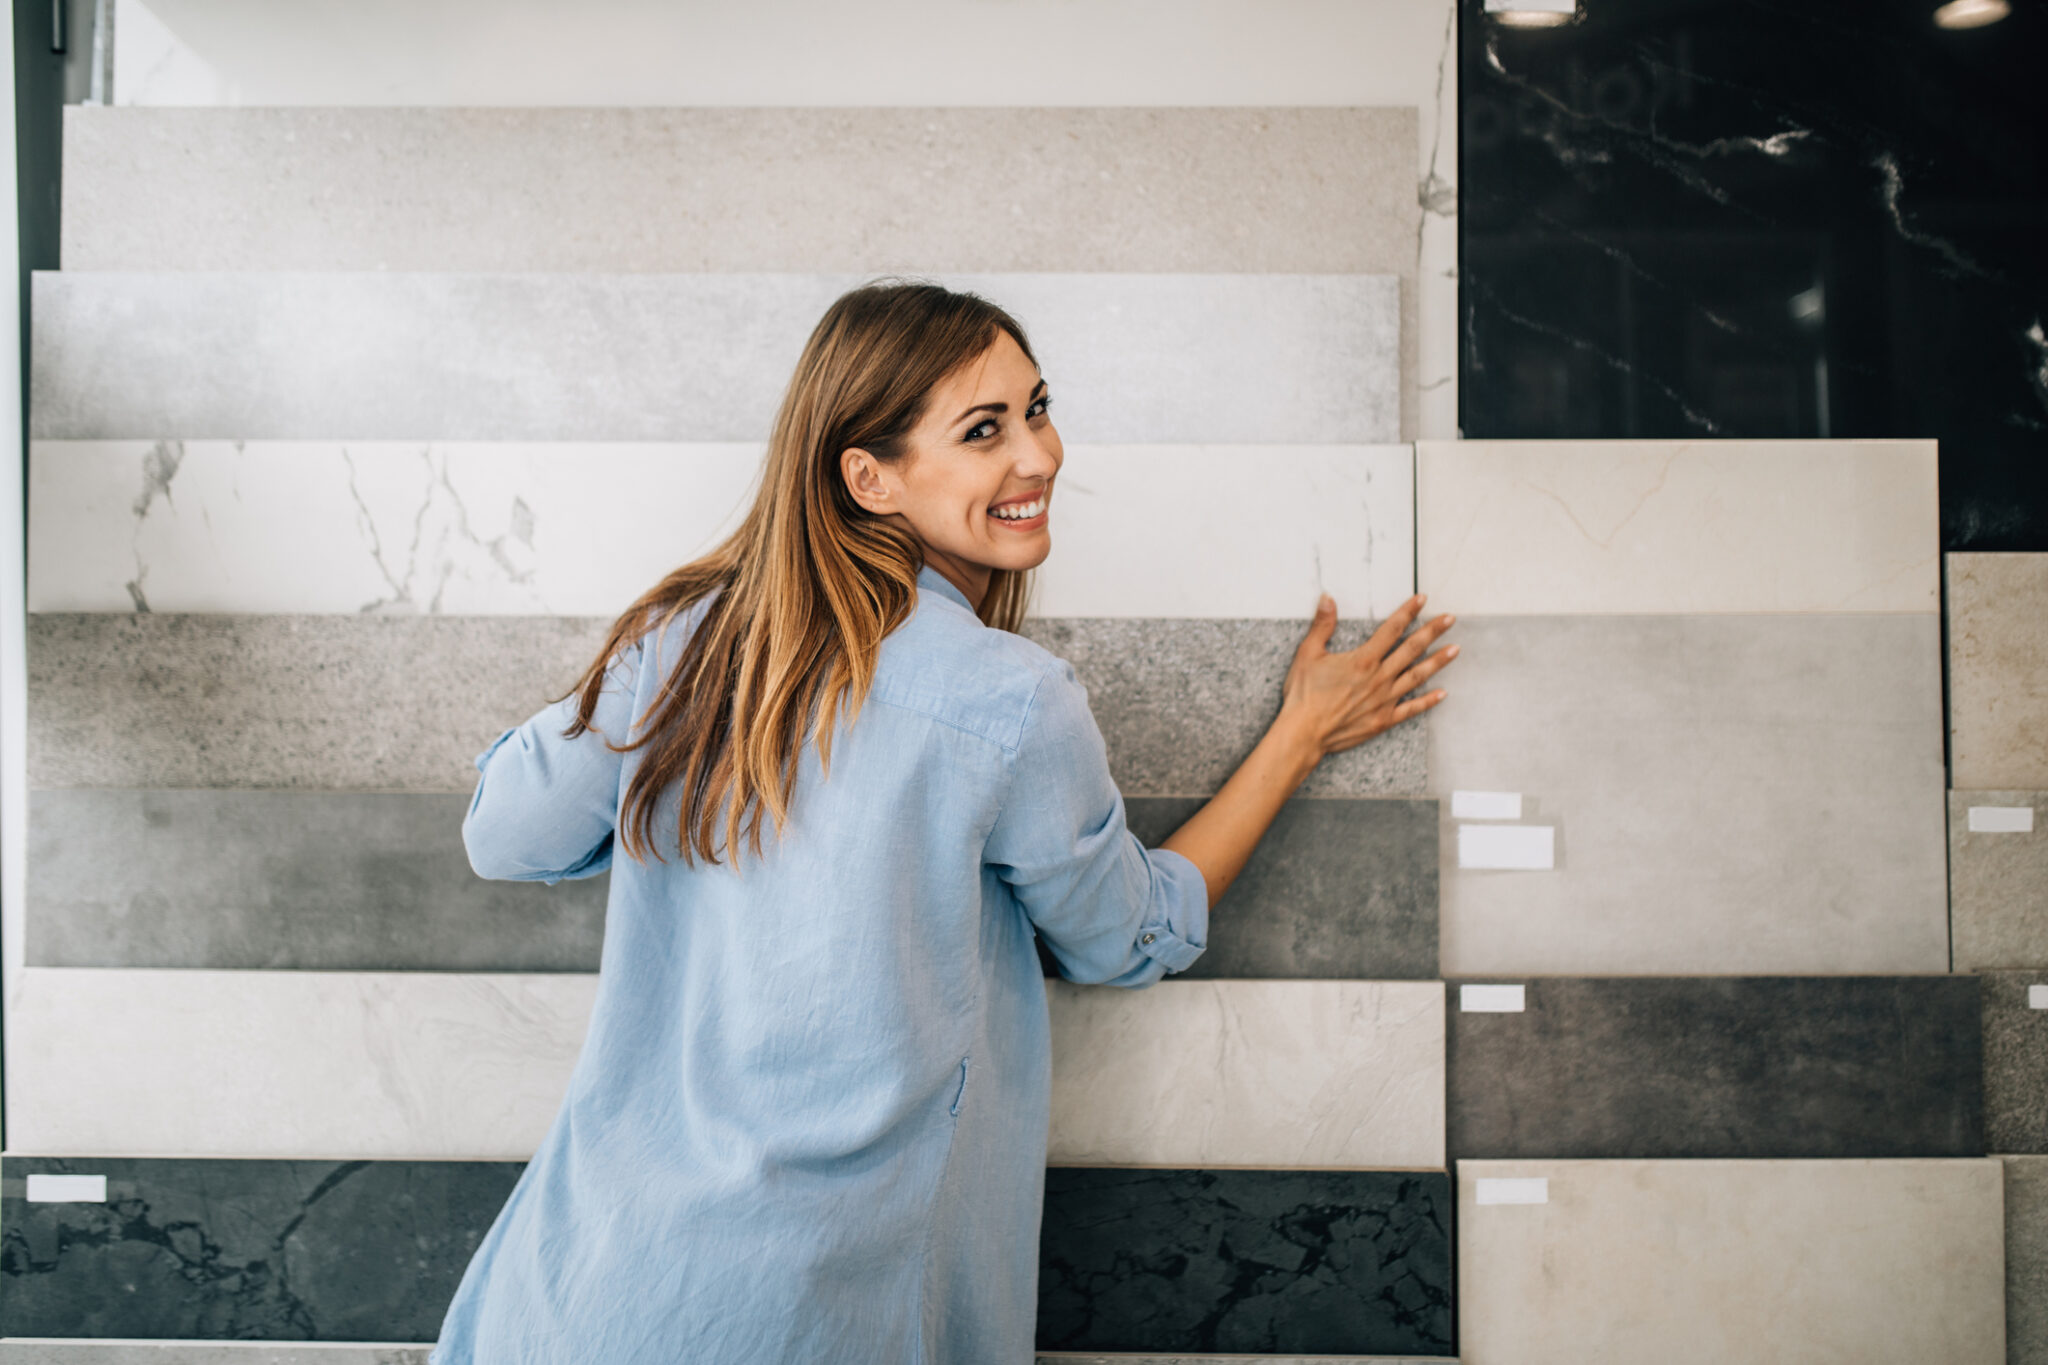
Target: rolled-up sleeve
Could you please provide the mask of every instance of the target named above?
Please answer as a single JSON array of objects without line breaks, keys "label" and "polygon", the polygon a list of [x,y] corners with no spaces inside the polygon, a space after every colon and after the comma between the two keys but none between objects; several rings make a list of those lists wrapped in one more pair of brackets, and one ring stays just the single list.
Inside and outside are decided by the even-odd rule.
[{"label": "rolled-up sleeve", "polygon": [[481,775],[461,828],[472,869],[489,879],[553,882],[598,875],[610,868],[624,755],[608,748],[607,739],[623,740],[629,732],[637,678],[646,647],[642,640],[612,658],[590,728],[569,739],[562,735],[577,713],[580,698],[575,692],[498,735],[473,761]]},{"label": "rolled-up sleeve", "polygon": [[1206,947],[1209,909],[1206,883],[1199,869],[1183,855],[1162,849],[1147,850],[1126,826],[1123,800],[1111,777],[1103,741],[1073,668],[1061,661],[1041,679],[1027,712],[1013,756],[1010,788],[986,845],[986,861],[1009,886],[1069,981],[1139,988],[1191,965]]}]

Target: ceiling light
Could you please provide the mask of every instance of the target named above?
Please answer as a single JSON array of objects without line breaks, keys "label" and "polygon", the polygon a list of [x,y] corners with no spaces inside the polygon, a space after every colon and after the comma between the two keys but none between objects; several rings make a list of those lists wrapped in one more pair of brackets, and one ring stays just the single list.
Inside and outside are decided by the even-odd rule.
[{"label": "ceiling light", "polygon": [[1566,25],[1577,19],[1577,0],[1485,0],[1485,10],[1493,18],[1505,26],[1524,28],[1545,28]]},{"label": "ceiling light", "polygon": [[2011,11],[2009,0],[1949,0],[1934,11],[1933,18],[1938,27],[1954,30],[1976,28],[1991,24],[2008,17]]}]

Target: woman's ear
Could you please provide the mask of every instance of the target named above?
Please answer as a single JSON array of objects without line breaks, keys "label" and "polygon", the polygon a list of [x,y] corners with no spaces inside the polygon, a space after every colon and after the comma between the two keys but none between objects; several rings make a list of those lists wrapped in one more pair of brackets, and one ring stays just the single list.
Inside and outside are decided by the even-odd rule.
[{"label": "woman's ear", "polygon": [[878,515],[886,515],[898,511],[880,462],[866,449],[850,447],[841,452],[842,474],[850,494],[863,509]]}]

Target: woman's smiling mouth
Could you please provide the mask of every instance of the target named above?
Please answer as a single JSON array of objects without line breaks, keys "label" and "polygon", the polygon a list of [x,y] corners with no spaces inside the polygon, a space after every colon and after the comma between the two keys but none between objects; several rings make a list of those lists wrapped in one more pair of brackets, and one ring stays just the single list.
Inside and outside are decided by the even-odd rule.
[{"label": "woman's smiling mouth", "polygon": [[988,515],[1014,530],[1035,529],[1045,521],[1050,491],[1047,487],[1025,497],[989,506]]}]

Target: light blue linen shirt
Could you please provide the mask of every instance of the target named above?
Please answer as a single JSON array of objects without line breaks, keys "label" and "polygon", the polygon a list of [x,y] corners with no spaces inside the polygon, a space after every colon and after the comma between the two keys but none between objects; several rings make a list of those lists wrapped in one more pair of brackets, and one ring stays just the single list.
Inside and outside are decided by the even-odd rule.
[{"label": "light blue linen shirt", "polygon": [[[484,877],[548,882],[612,871],[594,1012],[559,1112],[463,1275],[429,1359],[431,1365],[959,1365],[1031,1361],[1050,1090],[1048,1002],[1033,929],[1072,981],[1140,988],[1191,964],[1205,946],[1209,908],[1201,872],[1179,853],[1145,849],[1129,831],[1085,692],[1069,665],[1022,637],[982,625],[959,590],[927,567],[912,617],[883,641],[872,689],[855,723],[837,734],[828,781],[812,745],[802,752],[787,829],[739,866],[685,866],[675,854],[676,792],[666,792],[653,821],[666,862],[612,858],[623,791],[645,749],[618,755],[594,732],[563,740],[575,695],[504,732],[475,761],[482,774],[462,829],[473,868]],[[616,655],[594,721],[605,736],[623,736],[646,711],[699,612]]]}]

